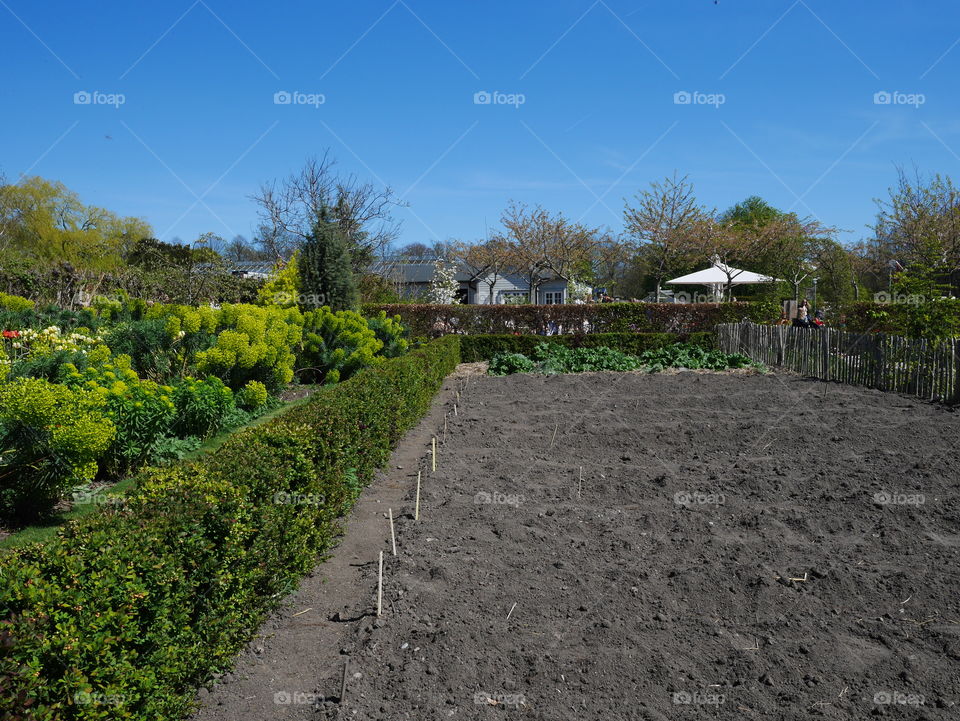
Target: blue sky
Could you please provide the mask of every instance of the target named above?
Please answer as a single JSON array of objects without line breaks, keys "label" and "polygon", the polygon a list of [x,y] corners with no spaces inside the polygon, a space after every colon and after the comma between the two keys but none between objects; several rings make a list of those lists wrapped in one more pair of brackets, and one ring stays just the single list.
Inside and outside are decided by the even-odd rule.
[{"label": "blue sky", "polygon": [[[0,169],[12,180],[25,173],[62,181],[88,202],[147,219],[162,239],[194,240],[202,232],[251,237],[257,212],[248,197],[264,181],[284,176],[329,146],[344,171],[393,186],[411,206],[396,213],[403,222],[402,242],[482,238],[510,199],[536,203],[597,226],[621,230],[623,199],[669,173],[689,174],[703,203],[723,209],[751,194],[849,231],[838,237],[848,243],[865,236],[878,198],[894,180],[896,164],[960,176],[960,100],[955,80],[960,70],[960,11],[955,0],[567,0],[540,1],[374,0],[262,3],[209,0],[46,2],[0,0],[0,44],[5,102],[0,122]],[[276,92],[300,93],[294,103],[276,104]],[[476,92],[501,93],[489,103],[475,103]]]}]

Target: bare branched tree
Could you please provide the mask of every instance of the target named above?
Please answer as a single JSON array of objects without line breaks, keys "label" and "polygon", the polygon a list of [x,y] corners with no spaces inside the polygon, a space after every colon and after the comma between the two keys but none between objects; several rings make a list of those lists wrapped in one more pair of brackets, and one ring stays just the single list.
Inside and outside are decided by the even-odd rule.
[{"label": "bare branched tree", "polygon": [[521,203],[511,202],[500,218],[504,229],[493,237],[512,250],[509,265],[528,282],[530,302],[535,304],[539,288],[550,273],[560,278],[569,279],[576,267],[589,265],[592,250],[597,241],[598,230],[577,223],[573,223],[561,214],[551,214],[539,205],[531,208]]},{"label": "bare branched tree", "polygon": [[634,206],[626,201],[624,210],[625,230],[637,249],[643,252],[649,272],[656,282],[656,298],[660,297],[662,283],[687,265],[696,251],[695,227],[713,214],[697,203],[693,186],[686,176],[679,178],[675,175],[651,184],[650,188],[639,193],[634,198]]},{"label": "bare branched tree", "polygon": [[259,206],[260,214],[257,241],[264,250],[277,259],[288,257],[307,237],[324,208],[333,217],[348,240],[353,268],[357,272],[363,272],[378,253],[399,236],[400,224],[392,217],[392,210],[405,205],[390,187],[379,188],[372,183],[360,181],[354,174],[340,174],[335,170],[336,160],[326,151],[320,158],[309,158],[300,170],[282,181],[265,183],[252,198]]},{"label": "bare branched tree", "polygon": [[482,277],[488,288],[488,305],[496,302],[494,291],[497,281],[510,271],[513,260],[513,249],[508,241],[500,237],[493,237],[481,243],[470,245],[460,243],[454,249],[453,257],[460,262],[476,277]]}]

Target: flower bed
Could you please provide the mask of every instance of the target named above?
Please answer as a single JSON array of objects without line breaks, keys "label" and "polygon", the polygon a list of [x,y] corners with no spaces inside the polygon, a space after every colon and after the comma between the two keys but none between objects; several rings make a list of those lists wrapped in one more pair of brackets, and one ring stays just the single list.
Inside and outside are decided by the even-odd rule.
[{"label": "flower bed", "polygon": [[[350,311],[332,313],[327,307],[306,313],[278,306],[228,305],[219,308],[153,304],[130,298],[96,299],[93,309],[75,313],[51,307],[38,312],[30,302],[7,295],[0,299],[4,323],[18,322],[24,325],[5,329],[0,340],[0,524],[27,524],[51,512],[57,502],[92,481],[118,479],[146,464],[174,460],[213,434],[241,426],[278,404],[275,396],[299,373],[303,381],[330,384],[407,352],[406,328],[381,313],[369,319]],[[46,324],[58,317],[64,325]]]},{"label": "flower bed", "polygon": [[[195,689],[217,671],[225,669],[275,605],[315,563],[334,538],[338,521],[405,431],[423,415],[444,378],[459,361],[459,340],[449,337],[361,372],[348,381],[319,390],[309,402],[255,429],[240,432],[204,460],[143,474],[130,497],[64,529],[54,542],[14,550],[0,557],[0,706],[12,720],[58,721],[125,718],[142,721],[179,720],[190,708]],[[298,505],[276,501],[288,498],[322,499],[322,503]]]}]

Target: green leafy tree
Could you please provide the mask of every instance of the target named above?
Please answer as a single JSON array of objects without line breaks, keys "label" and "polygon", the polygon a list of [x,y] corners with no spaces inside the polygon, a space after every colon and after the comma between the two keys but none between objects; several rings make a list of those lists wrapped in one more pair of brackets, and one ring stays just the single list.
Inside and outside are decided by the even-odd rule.
[{"label": "green leafy tree", "polygon": [[328,305],[334,311],[355,309],[358,305],[359,297],[353,274],[347,239],[337,221],[327,208],[322,207],[311,232],[302,243],[299,261],[302,305],[307,308],[317,308]]},{"label": "green leafy tree", "polygon": [[908,335],[936,341],[960,336],[960,300],[945,296],[950,289],[950,285],[939,281],[943,276],[943,266],[932,266],[921,263],[914,263],[909,269],[895,274],[893,284],[893,298],[896,303]]},{"label": "green leafy tree", "polygon": [[62,184],[37,177],[28,177],[15,184],[0,185],[0,250],[13,251],[33,261],[42,263],[65,262],[79,267],[106,270],[116,268],[139,240],[153,235],[149,225],[143,219],[119,216],[105,209],[83,204],[78,195]]}]

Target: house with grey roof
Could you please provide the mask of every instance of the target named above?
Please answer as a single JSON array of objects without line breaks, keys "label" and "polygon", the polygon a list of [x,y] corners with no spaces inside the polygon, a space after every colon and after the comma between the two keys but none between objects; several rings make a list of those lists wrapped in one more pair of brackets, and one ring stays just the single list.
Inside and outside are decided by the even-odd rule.
[{"label": "house with grey roof", "polygon": [[[506,272],[494,278],[491,274],[471,269],[462,263],[453,263],[456,267],[455,278],[460,286],[458,296],[462,304],[494,304],[527,303],[530,295],[530,280],[520,273]],[[435,260],[412,260],[388,257],[375,262],[371,268],[371,272],[384,278],[393,284],[401,296],[411,298],[425,298],[430,288],[435,270]],[[567,279],[542,270],[534,295],[534,304],[561,304],[567,302]]]}]

